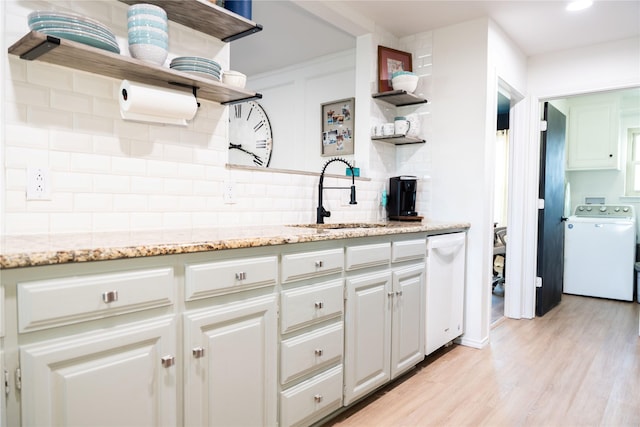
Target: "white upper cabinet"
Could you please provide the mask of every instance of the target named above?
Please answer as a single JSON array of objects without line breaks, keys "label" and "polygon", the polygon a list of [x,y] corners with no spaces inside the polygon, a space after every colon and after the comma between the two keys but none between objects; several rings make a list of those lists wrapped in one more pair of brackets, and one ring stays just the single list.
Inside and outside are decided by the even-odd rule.
[{"label": "white upper cabinet", "polygon": [[619,111],[618,102],[610,101],[589,102],[572,105],[569,110],[567,139],[568,143],[567,150],[567,170],[620,169],[619,132]]}]

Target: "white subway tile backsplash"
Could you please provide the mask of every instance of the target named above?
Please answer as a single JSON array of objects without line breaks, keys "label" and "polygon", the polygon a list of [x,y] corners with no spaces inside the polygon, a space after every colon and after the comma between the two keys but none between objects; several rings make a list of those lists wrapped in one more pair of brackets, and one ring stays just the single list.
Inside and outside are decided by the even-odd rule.
[{"label": "white subway tile backsplash", "polygon": [[92,139],[90,134],[85,134],[72,131],[62,130],[55,130],[50,132],[50,145],[51,150],[71,152],[91,153],[93,148]]},{"label": "white subway tile backsplash", "polygon": [[92,231],[92,213],[76,213],[66,212],[64,213],[54,213],[50,214],[50,221],[49,228],[51,233],[69,233],[88,232]]},{"label": "white subway tile backsplash", "polygon": [[46,212],[40,212],[36,213],[21,211],[23,212],[6,212],[4,216],[4,223],[6,231],[7,230],[11,232],[7,234],[37,234],[50,232],[49,223],[50,213]]},{"label": "white subway tile backsplash", "polygon": [[107,194],[95,193],[75,193],[73,201],[73,208],[74,212],[107,212],[112,211],[113,204],[111,196]]},{"label": "white subway tile backsplash", "polygon": [[74,93],[86,95],[90,97],[103,98],[114,101],[114,79],[106,78],[96,78],[96,74],[81,72],[74,72],[73,87]]},{"label": "white subway tile backsplash", "polygon": [[162,220],[163,214],[155,212],[142,212],[138,213],[132,213],[130,216],[130,223],[131,229],[136,230],[154,230],[161,229],[163,226]]},{"label": "white subway tile backsplash", "polygon": [[131,176],[131,192],[137,194],[144,195],[163,194],[163,179],[161,178],[146,177],[136,176]]},{"label": "white subway tile backsplash", "polygon": [[41,85],[45,82],[47,86],[54,88],[71,91],[73,90],[73,72],[68,68],[49,64],[42,62],[32,61],[27,69],[27,81],[36,85]]},{"label": "white subway tile backsplash", "polygon": [[122,157],[113,157],[111,160],[111,172],[114,174],[126,175],[130,176],[137,175],[142,176],[146,175],[147,171],[146,169],[147,161],[143,159],[136,158]]},{"label": "white subway tile backsplash", "polygon": [[105,173],[110,171],[111,165],[111,158],[107,156],[92,154],[70,153],[70,170],[74,172],[88,172]]},{"label": "white subway tile backsplash", "polygon": [[51,89],[50,103],[51,109],[74,112],[91,113],[92,103],[92,98],[87,95],[74,93],[74,92]]},{"label": "white subway tile backsplash", "polygon": [[[7,234],[16,234],[155,229],[315,222],[319,167],[313,175],[228,168],[228,107],[214,102],[202,100],[195,118],[185,127],[124,121],[120,115],[118,96],[120,80],[35,61],[24,61],[10,55],[6,61],[7,76],[3,76],[5,132],[2,149],[4,153],[5,201],[3,214]],[[374,181],[357,180],[358,206],[344,206],[349,190],[326,190],[324,206],[333,211],[331,221],[375,220],[379,189],[404,161],[412,163],[411,170],[424,175],[430,168],[430,146],[397,149],[389,144],[375,142],[367,175]],[[126,35],[126,4],[119,1],[5,0],[7,29],[14,32],[16,40],[27,31],[26,14],[35,9],[73,10],[99,20],[115,30],[123,55],[128,55]],[[196,55],[213,58],[228,70],[231,45],[172,22],[169,26],[170,40],[170,57]],[[26,202],[26,167],[49,167],[52,175],[52,201]],[[412,52],[424,75],[430,74],[431,39],[429,33],[401,40],[404,49]],[[386,121],[394,117],[395,109],[377,101],[374,105],[374,118]],[[235,182],[235,204],[223,203],[222,186],[226,180]],[[350,180],[343,178],[326,178],[325,186],[350,186]],[[379,37],[382,45],[394,47],[399,41],[389,33]],[[345,167],[335,164],[326,172],[342,176]],[[433,82],[422,77],[420,89],[428,93]],[[422,134],[429,135],[429,128],[423,122]]]},{"label": "white subway tile backsplash", "polygon": [[21,104],[27,104],[33,106],[38,106],[46,108],[50,106],[50,89],[47,87],[26,82],[16,82],[5,91],[5,101]]},{"label": "white subway tile backsplash", "polygon": [[103,135],[113,135],[114,129],[113,121],[112,119],[81,113],[74,113],[73,118],[73,125],[75,132],[94,133],[98,136]]},{"label": "white subway tile backsplash", "polygon": [[40,149],[47,149],[49,144],[49,132],[46,130],[23,125],[21,124],[7,124],[5,127],[5,135],[4,135],[6,146],[11,146],[26,147]]},{"label": "white subway tile backsplash", "polygon": [[73,125],[73,114],[70,112],[60,111],[49,108],[34,106],[27,106],[27,121],[29,125],[40,128],[59,129],[72,129]]},{"label": "white subway tile backsplash", "polygon": [[104,193],[121,194],[129,192],[131,185],[131,177],[123,175],[101,174],[96,174],[91,177],[90,183],[92,183],[94,192],[99,193]]}]

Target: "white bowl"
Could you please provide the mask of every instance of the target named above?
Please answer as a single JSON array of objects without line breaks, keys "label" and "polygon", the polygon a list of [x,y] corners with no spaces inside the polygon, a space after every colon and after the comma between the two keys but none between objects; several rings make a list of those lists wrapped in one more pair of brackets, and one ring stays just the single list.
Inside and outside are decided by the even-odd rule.
[{"label": "white bowl", "polygon": [[223,72],[222,78],[222,82],[228,85],[240,88],[244,88],[246,84],[246,75],[236,71],[228,70]]},{"label": "white bowl", "polygon": [[416,90],[418,81],[418,76],[414,74],[402,74],[392,78],[392,86],[394,90],[404,90],[409,93],[412,93]]},{"label": "white bowl", "polygon": [[129,44],[129,50],[132,57],[147,62],[158,65],[163,65],[168,55],[168,50],[159,46],[152,44],[147,44],[142,43],[138,44]]}]

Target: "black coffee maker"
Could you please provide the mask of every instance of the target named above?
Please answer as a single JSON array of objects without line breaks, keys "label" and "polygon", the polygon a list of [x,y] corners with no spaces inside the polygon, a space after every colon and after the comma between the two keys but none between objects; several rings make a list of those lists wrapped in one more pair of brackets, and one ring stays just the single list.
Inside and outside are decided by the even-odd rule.
[{"label": "black coffee maker", "polygon": [[417,178],[414,176],[398,176],[396,177],[391,177],[389,182],[388,207],[388,214],[390,219],[395,220],[416,220],[421,219],[415,210],[417,183]]}]

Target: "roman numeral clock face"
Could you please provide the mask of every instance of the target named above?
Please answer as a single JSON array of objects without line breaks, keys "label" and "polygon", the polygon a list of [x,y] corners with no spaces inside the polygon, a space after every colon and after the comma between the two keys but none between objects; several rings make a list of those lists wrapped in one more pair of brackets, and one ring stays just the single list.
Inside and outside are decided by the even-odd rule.
[{"label": "roman numeral clock face", "polygon": [[261,167],[268,167],[270,162],[273,144],[271,126],[265,111],[257,102],[251,101],[231,105],[229,111],[229,163],[233,164],[254,166]]}]

